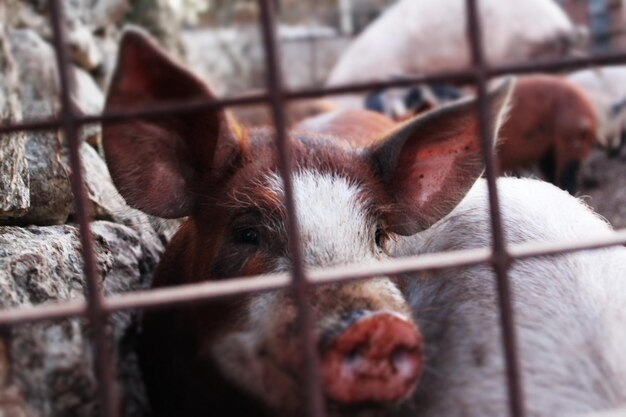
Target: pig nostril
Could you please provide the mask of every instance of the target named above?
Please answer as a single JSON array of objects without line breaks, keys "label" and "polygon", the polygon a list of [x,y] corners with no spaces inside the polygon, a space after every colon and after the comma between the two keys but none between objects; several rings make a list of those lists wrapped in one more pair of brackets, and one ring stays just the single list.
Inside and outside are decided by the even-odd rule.
[{"label": "pig nostril", "polygon": [[345,359],[348,363],[354,364],[356,361],[362,357],[362,351],[361,347],[358,347],[351,350],[346,354]]},{"label": "pig nostril", "polygon": [[411,348],[406,346],[400,346],[395,349],[392,353],[391,358],[391,362],[395,371],[402,375],[410,375],[414,374],[417,365],[415,360],[415,356],[416,352],[415,348]]},{"label": "pig nostril", "polygon": [[367,368],[367,360],[365,352],[365,345],[359,345],[347,352],[344,356],[344,362],[346,366],[346,371],[349,371],[351,373],[359,373],[362,368]]}]

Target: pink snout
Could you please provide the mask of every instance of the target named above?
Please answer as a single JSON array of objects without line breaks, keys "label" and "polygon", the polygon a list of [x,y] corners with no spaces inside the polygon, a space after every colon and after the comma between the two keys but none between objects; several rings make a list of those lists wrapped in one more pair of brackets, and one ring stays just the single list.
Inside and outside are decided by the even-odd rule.
[{"label": "pink snout", "polygon": [[355,322],[334,340],[322,355],[322,370],[325,392],[329,398],[342,404],[379,403],[401,400],[411,395],[423,370],[423,344],[421,334],[413,323],[391,314],[381,313],[367,316]]}]

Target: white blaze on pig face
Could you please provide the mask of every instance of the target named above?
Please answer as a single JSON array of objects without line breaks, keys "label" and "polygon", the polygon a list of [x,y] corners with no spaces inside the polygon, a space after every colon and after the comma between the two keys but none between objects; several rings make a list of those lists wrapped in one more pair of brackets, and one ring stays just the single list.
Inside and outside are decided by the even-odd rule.
[{"label": "white blaze on pig face", "polygon": [[[336,175],[307,170],[296,173],[293,177],[294,196],[306,267],[322,267],[378,259],[384,256],[382,249],[377,247],[375,236],[378,225],[375,216],[367,206],[363,191],[354,181]],[[281,178],[277,176],[272,176],[270,183],[282,199],[284,194]]]},{"label": "white blaze on pig face", "polygon": [[[304,384],[302,348],[299,342],[297,324],[297,308],[292,298],[284,290],[256,295],[249,298],[240,322],[216,341],[212,341],[212,354],[218,359],[223,374],[271,406],[289,409],[303,403],[301,390]],[[294,193],[306,267],[315,268],[360,262],[371,262],[387,257],[383,249],[376,244],[376,232],[379,226],[377,216],[368,206],[367,196],[355,181],[336,175],[303,169],[293,175]],[[342,331],[346,317],[351,312],[366,310],[391,313],[410,321],[410,315],[401,291],[391,279],[378,277],[370,280],[317,287],[311,291],[310,301],[315,317],[317,338],[328,332]],[[265,182],[281,200],[284,194],[283,182],[278,175],[270,175]],[[289,270],[291,260],[287,257],[277,259],[275,272]],[[286,233],[286,227],[281,224],[282,233]]]}]

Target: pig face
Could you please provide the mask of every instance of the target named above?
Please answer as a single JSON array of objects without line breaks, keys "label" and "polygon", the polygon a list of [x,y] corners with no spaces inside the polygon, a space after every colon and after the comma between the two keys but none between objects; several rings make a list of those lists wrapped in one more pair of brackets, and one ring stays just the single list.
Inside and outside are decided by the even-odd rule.
[{"label": "pig face", "polygon": [[[370,402],[388,403],[406,399],[412,392],[422,368],[421,337],[412,322],[401,291],[393,280],[387,277],[378,277],[368,281],[329,285],[311,289],[310,300],[316,325],[315,334],[322,359],[322,377],[326,380],[325,393],[331,401],[343,404]],[[315,139],[295,135],[297,171],[293,175],[296,203],[305,264],[312,268],[360,262],[371,262],[387,257],[385,247],[388,233],[385,218],[391,206],[381,184],[376,181],[367,154],[349,147],[333,145],[329,140],[313,145]],[[196,268],[191,279],[211,280],[286,271],[291,265],[287,234],[283,184],[278,174],[273,149],[273,135],[266,129],[249,132],[248,145],[237,151],[238,169],[219,185],[219,200],[209,197],[198,205],[203,208],[194,216],[194,235],[198,241],[197,256],[182,262],[194,265],[215,253],[211,260]],[[303,403],[303,363],[295,301],[287,290],[235,299],[219,312],[204,310],[191,315],[186,321],[197,322],[191,332],[197,335],[195,343],[199,362],[211,362],[229,382],[258,398],[277,411],[295,413]],[[367,346],[374,338],[384,338],[384,345],[375,351],[368,351]],[[162,279],[170,283],[173,276],[158,274],[157,285]],[[221,322],[208,324],[205,317],[219,316]],[[385,376],[385,385],[381,386],[375,376]],[[207,183],[199,188],[216,188]],[[348,166],[336,161],[352,161]],[[355,324],[359,328],[345,334]]]},{"label": "pig face", "polygon": [[[114,182],[130,206],[161,217],[189,217],[170,244],[155,276],[155,287],[287,271],[293,262],[289,247],[283,182],[280,178],[272,128],[246,129],[219,110],[200,110],[189,114],[104,126],[104,149]],[[409,235],[428,227],[450,211],[481,173],[477,118],[473,102],[462,102],[408,122],[369,141],[368,145],[354,146],[325,130],[325,134],[298,131],[290,132],[294,160],[293,184],[305,267],[310,268],[375,261],[388,257],[385,243],[395,235]],[[213,415],[218,410],[229,415],[304,415],[304,368],[295,301],[289,289],[261,294],[245,295],[179,311],[146,314],[140,357],[156,415]],[[315,342],[321,358],[322,389],[332,411],[343,415],[347,410],[394,409],[412,395],[423,367],[423,342],[404,299],[401,285],[392,277],[374,277],[367,281],[324,285],[310,289],[307,297],[313,313]],[[206,86],[186,70],[174,63],[139,32],[129,30],[123,38],[117,71],[107,99],[107,109],[133,109],[163,101],[204,99],[213,97]],[[511,86],[506,85],[491,95],[495,128]]]},{"label": "pig face", "polygon": [[[411,319],[402,294],[395,282],[386,276],[367,281],[323,286],[311,290],[310,297],[322,361],[322,375],[330,382],[324,385],[329,398],[344,403],[371,401],[393,401],[406,398],[412,391],[421,369],[421,339]],[[354,154],[354,150],[331,145],[313,146],[307,138],[295,139],[298,170],[292,175],[305,265],[310,268],[362,262],[371,262],[387,257],[385,247],[387,236],[385,213],[389,206],[380,184],[375,182],[366,157]],[[219,358],[219,367],[232,381],[276,408],[296,409],[303,402],[298,391],[304,386],[302,354],[297,323],[297,307],[292,296],[285,290],[249,297],[241,303],[230,327],[215,335],[207,335],[203,352],[210,358]],[[212,264],[211,277],[226,277],[286,271],[291,267],[291,257],[288,249],[283,185],[272,158],[261,157],[241,168],[228,183],[221,203],[232,215],[226,222],[231,224]],[[379,325],[383,334],[388,336],[386,351],[374,352],[381,358],[376,363],[383,370],[374,370],[364,346],[372,340],[369,335]],[[394,389],[376,384],[362,385],[371,372],[396,374]],[[271,148],[272,136],[263,139],[263,132],[255,132],[251,155],[265,155],[264,148]],[[340,336],[354,323],[361,323],[361,333],[344,340]],[[348,167],[335,164],[338,159],[353,162]],[[400,335],[389,335],[394,328]],[[345,382],[331,384],[335,380]]]}]

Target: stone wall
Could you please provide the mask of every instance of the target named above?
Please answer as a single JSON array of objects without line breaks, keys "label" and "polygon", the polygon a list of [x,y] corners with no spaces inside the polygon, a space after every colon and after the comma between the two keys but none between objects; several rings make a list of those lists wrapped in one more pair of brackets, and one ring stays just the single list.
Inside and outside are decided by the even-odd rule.
[{"label": "stone wall", "polygon": [[[70,185],[71,172],[66,139],[55,130],[0,135],[0,308],[40,305],[84,298],[86,289],[76,215]],[[84,319],[77,318],[21,325],[0,331],[0,416],[95,416],[99,406],[96,396],[97,381],[94,375],[90,329]],[[100,126],[82,127],[80,151],[89,205],[95,221],[91,224],[101,287],[106,295],[147,288],[166,243],[177,227],[178,222],[152,218],[128,207],[114,187],[99,149]],[[124,0],[61,0],[65,10],[64,24],[71,59],[72,99],[77,109],[84,114],[97,114],[102,111],[106,86],[114,65],[118,38],[125,23],[141,23],[175,53],[183,55],[176,44],[183,21],[166,0],[143,0],[141,4]],[[0,2],[0,125],[52,117],[59,112],[59,81],[46,0],[6,0]],[[149,416],[134,354],[134,340],[137,329],[136,316],[125,313],[111,316],[108,328],[118,363],[124,416]],[[139,6],[151,9],[150,17],[141,13]]]}]

